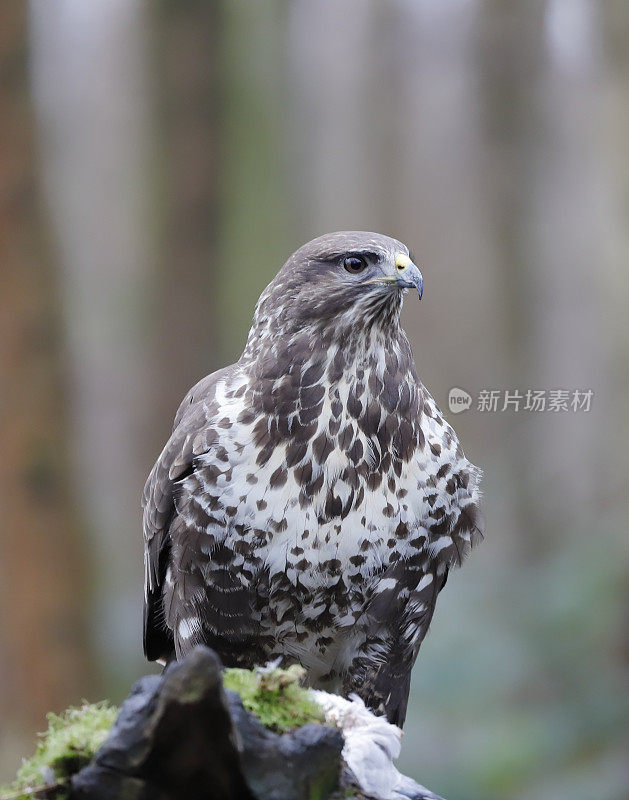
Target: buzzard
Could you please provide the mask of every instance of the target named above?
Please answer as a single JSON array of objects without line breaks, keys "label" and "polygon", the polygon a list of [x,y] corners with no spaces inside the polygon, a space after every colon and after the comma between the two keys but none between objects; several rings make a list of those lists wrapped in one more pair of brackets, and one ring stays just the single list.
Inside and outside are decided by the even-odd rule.
[{"label": "buzzard", "polygon": [[402,242],[369,232],[338,232],[319,237],[295,251],[260,297],[244,352],[236,363],[205,377],[188,392],[176,414],[173,432],[147,479],[143,497],[145,568],[144,648],[148,659],[166,661],[184,656],[198,642],[214,647],[226,666],[250,667],[281,657],[284,664],[302,663],[311,686],[342,694],[357,693],[368,706],[401,727],[406,713],[411,670],[451,567],[459,566],[482,535],[478,504],[480,470],[467,461],[454,432],[417,376],[408,339],[398,323],[404,294],[414,288],[422,295],[422,276]]}]

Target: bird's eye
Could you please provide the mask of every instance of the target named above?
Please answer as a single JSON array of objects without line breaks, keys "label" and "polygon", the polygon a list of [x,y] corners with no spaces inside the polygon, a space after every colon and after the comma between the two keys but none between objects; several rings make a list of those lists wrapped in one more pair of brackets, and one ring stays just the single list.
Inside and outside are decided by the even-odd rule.
[{"label": "bird's eye", "polygon": [[343,261],[343,266],[346,271],[352,274],[357,274],[363,272],[367,268],[367,264],[366,260],[362,257],[358,256],[348,256]]}]

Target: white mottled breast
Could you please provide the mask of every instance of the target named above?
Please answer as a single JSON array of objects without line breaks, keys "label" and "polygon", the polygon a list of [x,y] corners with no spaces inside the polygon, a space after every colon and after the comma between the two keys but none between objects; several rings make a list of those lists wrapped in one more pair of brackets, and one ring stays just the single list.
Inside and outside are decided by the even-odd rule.
[{"label": "white mottled breast", "polygon": [[[232,546],[240,536],[234,529],[235,522],[258,529],[271,519],[277,523],[286,520],[286,529],[275,533],[257,554],[269,568],[272,575],[279,572],[286,574],[291,581],[309,590],[324,588],[339,581],[318,568],[332,557],[341,560],[343,578],[348,578],[359,570],[348,559],[363,551],[366,561],[359,567],[367,585],[369,576],[379,573],[387,564],[393,548],[387,544],[400,521],[428,538],[424,525],[428,510],[425,499],[426,482],[446,460],[452,462],[454,450],[443,447],[438,458],[427,447],[403,467],[401,475],[395,477],[395,491],[390,492],[386,478],[374,492],[365,487],[364,502],[343,518],[320,523],[319,518],[330,488],[344,501],[352,490],[339,476],[348,464],[348,456],[338,446],[320,467],[314,462],[310,444],[303,461],[313,462],[313,478],[323,471],[323,486],[307,508],[299,508],[299,489],[293,469],[288,469],[286,483],[277,489],[270,486],[270,479],[276,469],[285,463],[286,445],[277,446],[269,461],[261,467],[255,466],[257,450],[253,442],[253,430],[257,420],[248,424],[237,423],[238,417],[245,407],[244,395],[227,397],[225,382],[217,386],[216,399],[221,409],[215,422],[227,417],[232,423],[228,430],[220,430],[219,444],[227,450],[230,479],[219,477],[217,485],[221,510],[234,505],[237,510],[230,523],[212,533],[225,536],[225,543]],[[424,424],[425,438],[443,443],[443,420],[440,425],[434,417],[425,417]],[[329,391],[325,396],[315,436],[328,428],[331,412]],[[349,391],[354,377],[349,375],[336,384],[345,411]],[[377,444],[357,430],[366,454],[372,452],[375,461]],[[437,488],[440,498],[449,510],[458,500]],[[201,460],[209,464],[220,464],[211,449]],[[298,559],[290,557],[290,550],[298,545],[305,551]],[[310,567],[302,571],[291,565],[304,558]],[[431,548],[438,549],[446,540],[431,542]],[[370,548],[360,551],[365,539],[369,540]],[[230,385],[230,395],[240,383]],[[404,499],[397,497],[400,489],[404,490]],[[240,376],[237,381],[246,382],[246,376]],[[404,543],[399,544],[404,556]],[[221,512],[213,510],[214,517]]]},{"label": "white mottled breast", "polygon": [[[199,546],[208,558],[206,580],[213,581],[212,552],[218,542],[231,552],[231,567],[263,602],[258,621],[274,638],[276,655],[292,655],[308,667],[311,681],[324,685],[332,674],[338,678],[372,637],[364,625],[357,625],[368,598],[393,589],[402,600],[413,590],[384,575],[389,566],[413,557],[428,571],[430,560],[454,543],[447,525],[433,536],[435,521],[457,518],[461,506],[477,498],[476,471],[463,457],[452,429],[444,421],[428,393],[422,394],[425,412],[421,417],[422,446],[418,443],[412,457],[404,462],[398,476],[392,466],[377,487],[370,491],[363,475],[360,479],[364,497],[344,516],[325,517],[324,508],[330,491],[344,503],[353,489],[341,478],[349,464],[347,450],[337,445],[320,465],[313,456],[313,443],[319,434],[329,429],[333,401],[342,405],[341,426],[353,422],[354,436],[362,443],[365,461],[377,469],[381,455],[377,437],[366,435],[346,409],[357,372],[348,369],[339,381],[327,386],[314,433],[301,460],[285,470],[286,480],[281,486],[273,486],[272,475],[285,466],[290,439],[275,445],[267,462],[260,466],[255,463],[260,449],[254,442],[254,430],[262,419],[270,425],[272,416],[261,412],[247,422],[240,421],[249,407],[248,377],[242,372],[218,384],[213,402],[214,415],[208,406],[208,427],[216,432],[217,440],[197,461],[219,473],[214,484],[194,493],[194,503],[201,505],[209,518],[207,547]],[[324,474],[320,490],[300,506],[296,468],[310,462],[313,480]],[[454,470],[467,470],[474,476],[469,486],[453,488],[447,477]],[[421,601],[410,601],[410,609],[421,613]],[[363,402],[368,405],[375,398],[365,388]],[[401,522],[408,528],[405,536],[395,536]],[[419,628],[407,632],[411,641],[422,634]],[[372,367],[381,378],[383,367],[378,359]],[[363,386],[368,386],[369,373],[363,368]],[[258,588],[256,575],[267,575]],[[440,475],[441,466],[447,465],[448,474]],[[445,559],[438,575],[446,572]],[[339,568],[329,570],[331,559]],[[192,515],[186,524],[194,526]],[[286,579],[293,588],[286,591]],[[381,422],[386,413],[381,407]]]}]

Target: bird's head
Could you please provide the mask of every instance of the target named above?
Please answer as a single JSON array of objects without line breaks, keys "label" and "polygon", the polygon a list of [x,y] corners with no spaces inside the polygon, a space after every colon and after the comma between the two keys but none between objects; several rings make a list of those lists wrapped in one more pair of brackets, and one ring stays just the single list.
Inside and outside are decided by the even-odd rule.
[{"label": "bird's head", "polygon": [[340,331],[348,325],[364,327],[378,320],[385,326],[397,322],[403,294],[409,289],[416,289],[421,299],[423,284],[422,275],[412,259],[406,246],[393,238],[370,232],[344,231],[324,235],[305,244],[290,257],[260,298],[256,316],[264,318],[274,317],[281,328],[282,324],[290,327],[334,323]]}]

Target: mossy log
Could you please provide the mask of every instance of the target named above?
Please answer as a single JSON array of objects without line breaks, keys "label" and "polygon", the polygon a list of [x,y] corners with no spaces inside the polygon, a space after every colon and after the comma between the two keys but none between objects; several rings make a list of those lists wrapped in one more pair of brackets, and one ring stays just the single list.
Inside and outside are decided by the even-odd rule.
[{"label": "mossy log", "polygon": [[[223,671],[215,652],[200,645],[184,660],[170,664],[162,676],[146,676],[137,682],[119,711],[105,703],[68,710],[63,716],[49,716],[49,729],[40,742],[36,754],[23,765],[14,784],[0,791],[0,800],[254,800],[337,800],[348,797],[366,797],[342,757],[347,755],[346,738],[315,699],[317,694],[301,687],[302,668]],[[391,769],[401,779],[388,791],[371,795],[382,799],[439,800],[436,796]],[[374,723],[391,727],[362,707],[357,710]],[[369,753],[360,752],[358,757],[369,760]]]}]

